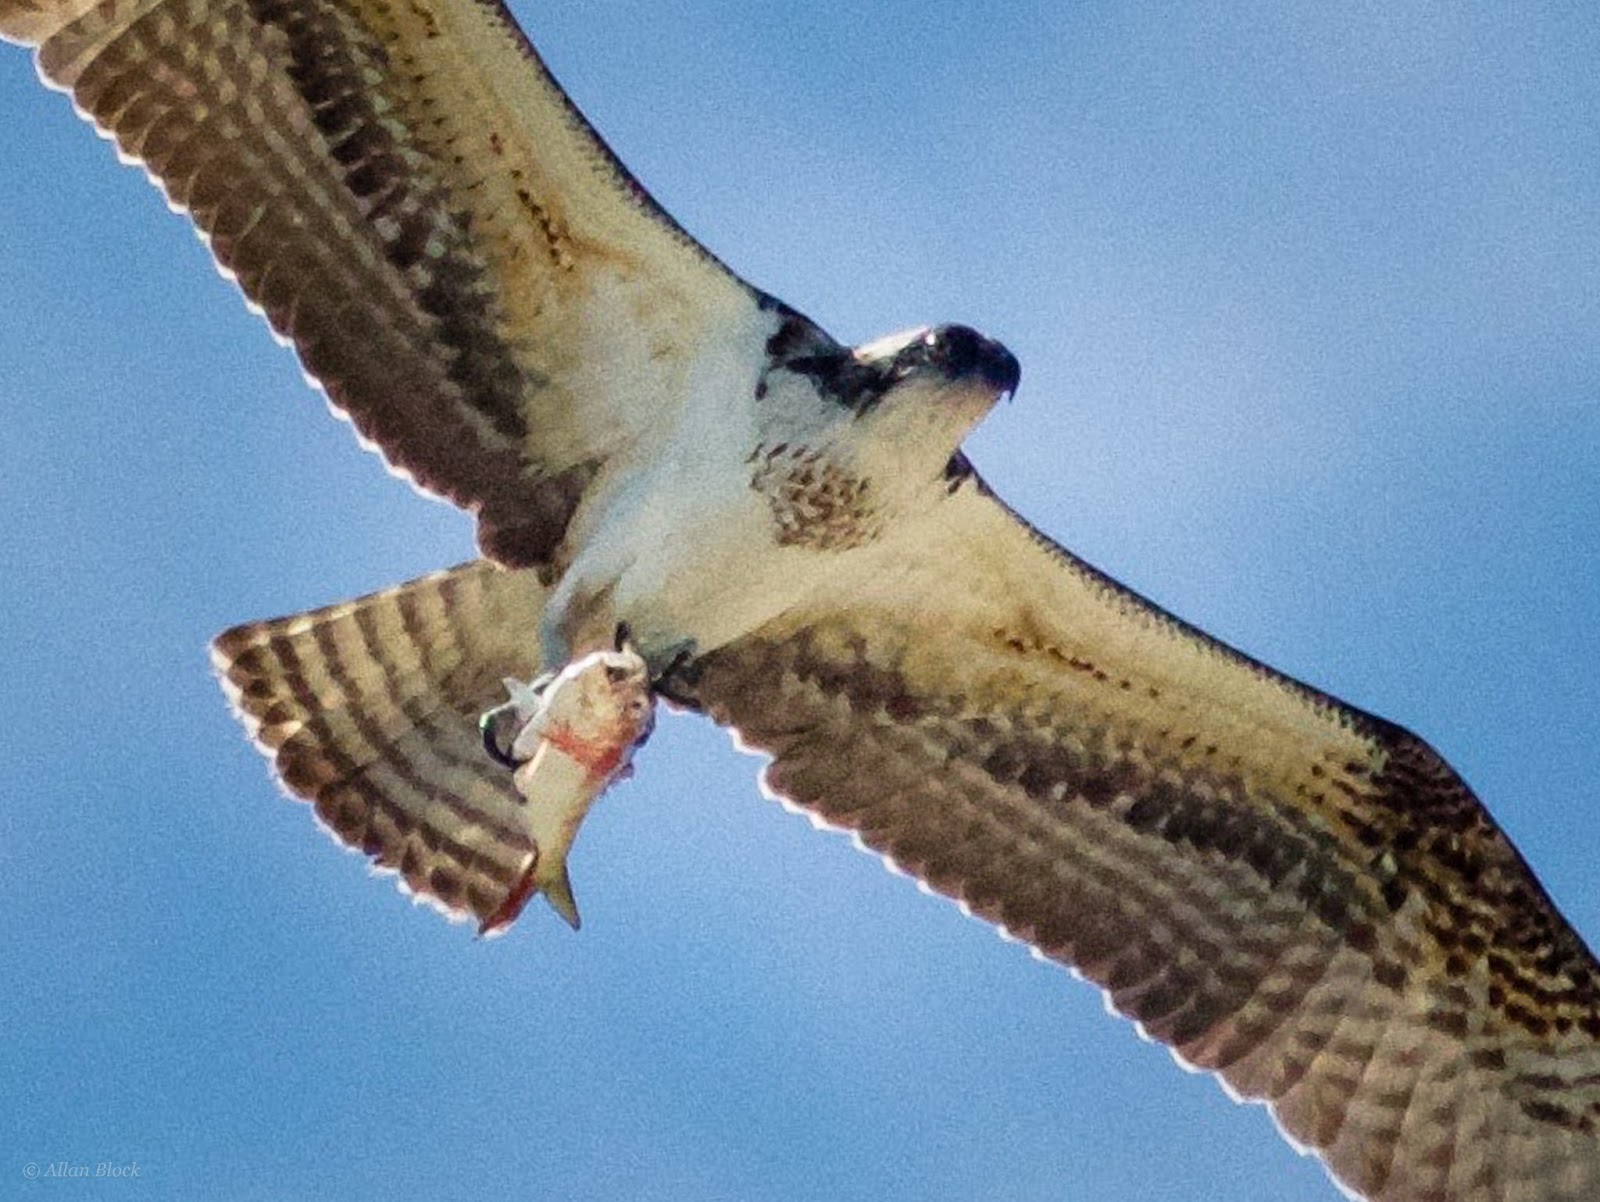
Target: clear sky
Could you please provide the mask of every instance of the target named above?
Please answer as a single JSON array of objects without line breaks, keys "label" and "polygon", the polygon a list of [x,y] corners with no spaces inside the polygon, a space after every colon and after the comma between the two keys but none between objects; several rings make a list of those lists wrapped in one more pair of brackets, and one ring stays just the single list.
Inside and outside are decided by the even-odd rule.
[{"label": "clear sky", "polygon": [[[0,1197],[58,1194],[21,1178],[26,1163],[139,1163],[137,1184],[100,1183],[107,1197],[470,1197],[1315,1202],[1337,1192],[1248,1109],[1103,1014],[1098,994],[755,793],[754,764],[703,723],[671,719],[584,829],[571,865],[586,924],[576,937],[541,906],[492,944],[409,904],[280,797],[208,678],[205,641],[224,625],[332,601],[468,557],[464,518],[414,496],[354,444],[155,193],[36,83],[23,53],[0,46],[0,853]],[[659,200],[734,267],[851,341],[924,321],[966,321],[1008,342],[1025,365],[1021,392],[968,447],[1001,494],[1065,544],[1173,610],[1270,662],[1423,733],[1475,786],[1591,943],[1600,933],[1600,107],[1600,13],[1591,2],[1486,6],[1426,3],[1121,5],[547,0],[521,12],[559,77]]]}]

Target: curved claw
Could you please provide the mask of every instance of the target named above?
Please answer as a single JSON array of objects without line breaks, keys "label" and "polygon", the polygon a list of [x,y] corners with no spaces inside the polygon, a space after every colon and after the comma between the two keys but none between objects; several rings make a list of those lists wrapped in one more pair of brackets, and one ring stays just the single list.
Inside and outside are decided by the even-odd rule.
[{"label": "curved claw", "polygon": [[514,706],[503,705],[483,713],[479,720],[479,729],[483,747],[490,758],[505,768],[514,771],[520,766],[507,749],[503,748],[499,739],[498,723],[500,718],[510,712],[514,718]]},{"label": "curved claw", "polygon": [[679,706],[692,708],[695,704],[694,687],[700,675],[696,661],[698,648],[691,640],[667,650],[657,661],[662,665],[656,672],[652,663],[651,688],[653,694]]}]

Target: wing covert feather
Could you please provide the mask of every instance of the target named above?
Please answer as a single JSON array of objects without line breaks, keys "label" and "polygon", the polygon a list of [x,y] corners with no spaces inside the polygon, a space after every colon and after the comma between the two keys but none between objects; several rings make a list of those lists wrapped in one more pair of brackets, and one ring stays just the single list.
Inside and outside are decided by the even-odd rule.
[{"label": "wing covert feather", "polygon": [[764,779],[769,790],[844,829],[903,869],[1103,988],[1113,1006],[1191,1065],[1217,1072],[1238,1096],[1266,1101],[1291,1139],[1318,1152],[1341,1183],[1383,1202],[1589,1199],[1600,1193],[1600,969],[1474,796],[1433,750],[1415,736],[1278,675],[1190,629],[1077,561],[1016,519],[973,478],[923,524],[903,531],[843,590],[848,605],[796,614],[696,662],[695,702],[770,760]]}]

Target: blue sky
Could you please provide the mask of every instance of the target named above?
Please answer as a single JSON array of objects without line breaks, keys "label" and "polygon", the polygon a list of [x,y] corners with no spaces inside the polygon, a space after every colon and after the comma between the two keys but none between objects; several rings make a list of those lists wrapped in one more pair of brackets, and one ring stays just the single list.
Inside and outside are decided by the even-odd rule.
[{"label": "blue sky", "polygon": [[[336,600],[467,557],[472,540],[461,515],[417,498],[359,450],[153,191],[36,84],[23,53],[0,54],[0,632],[7,650],[0,687],[0,1031],[0,1195],[26,1197],[25,1163],[139,1163],[119,1197],[532,1196],[572,1199],[1146,1199],[1315,1202],[1337,1192],[1248,1109],[1103,1014],[1097,994],[755,793],[754,765],[701,723],[667,720],[628,783],[596,809],[573,855],[583,934],[534,907],[507,938],[486,944],[404,901],[279,796],[209,680],[203,647],[224,625]],[[725,261],[851,341],[923,321],[967,321],[1006,341],[1024,362],[1023,389],[969,444],[989,480],[1025,514],[1091,561],[1228,641],[1427,736],[1481,794],[1590,942],[1600,939],[1600,689],[1600,18],[1592,5],[1282,4],[1080,5],[635,3],[552,0],[521,11],[554,69],[643,182]]]}]

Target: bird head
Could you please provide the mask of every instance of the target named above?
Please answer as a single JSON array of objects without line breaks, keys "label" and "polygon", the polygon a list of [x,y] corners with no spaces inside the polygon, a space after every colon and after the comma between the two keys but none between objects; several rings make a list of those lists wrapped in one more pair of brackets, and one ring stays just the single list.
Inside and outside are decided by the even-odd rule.
[{"label": "bird head", "polygon": [[1003,397],[1009,397],[1017,387],[1021,371],[1017,359],[1003,345],[963,325],[917,327],[850,348],[838,345],[811,325],[795,322],[785,327],[773,344],[773,364],[783,380],[794,381],[838,415],[839,432],[882,466],[895,465],[913,477],[937,476],[949,463],[972,428]]},{"label": "bird head", "polygon": [[848,354],[861,378],[855,417],[868,439],[920,474],[942,471],[970,432],[1001,398],[1008,398],[1016,391],[1021,373],[1017,358],[1001,344],[961,324],[916,328],[869,342],[852,349]]}]

